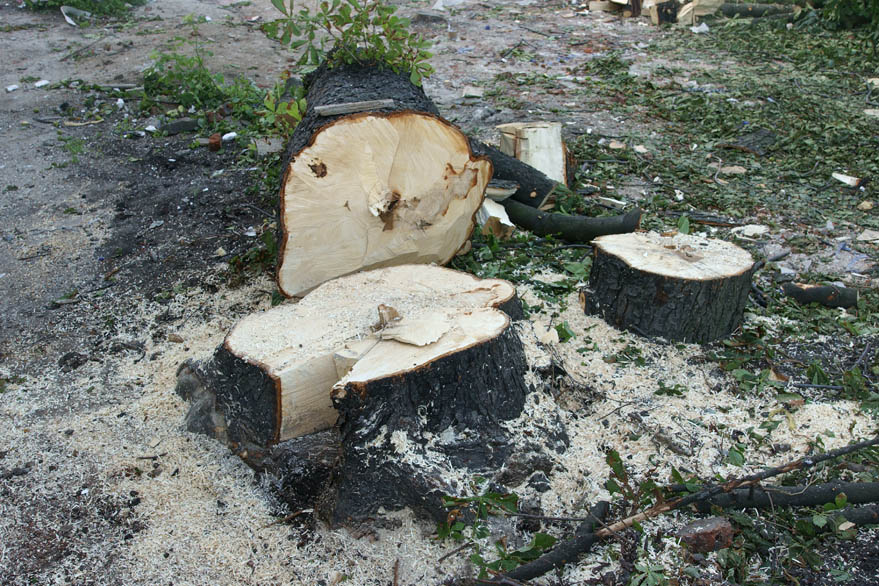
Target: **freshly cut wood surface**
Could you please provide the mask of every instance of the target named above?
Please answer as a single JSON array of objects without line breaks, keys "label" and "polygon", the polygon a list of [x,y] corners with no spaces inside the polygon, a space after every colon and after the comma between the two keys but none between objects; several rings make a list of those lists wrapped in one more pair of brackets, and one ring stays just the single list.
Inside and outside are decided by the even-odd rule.
[{"label": "freshly cut wood surface", "polygon": [[595,257],[588,287],[581,292],[581,303],[587,313],[600,315],[610,324],[646,336],[660,336],[670,340],[705,343],[728,335],[741,325],[754,264],[748,252],[730,243],[689,235],[664,236],[654,233],[633,233],[602,236],[593,241]]},{"label": "freshly cut wood surface", "polygon": [[561,134],[561,124],[549,122],[528,122],[524,123],[510,123],[497,126],[501,134],[500,150],[506,154],[514,157],[542,172],[551,179],[564,185],[568,185],[567,172],[567,152]]},{"label": "freshly cut wood surface", "polygon": [[283,236],[278,285],[287,296],[300,296],[325,281],[360,270],[410,263],[447,263],[470,236],[491,172],[490,162],[472,156],[467,139],[454,127],[434,116],[410,112],[384,114],[352,115],[322,128],[310,144],[292,159],[281,191]]},{"label": "freshly cut wood surface", "polygon": [[509,282],[496,279],[480,279],[468,274],[429,265],[404,265],[363,272],[326,282],[299,302],[286,304],[246,317],[233,328],[211,360],[196,369],[209,391],[198,396],[209,396],[215,405],[207,420],[212,424],[220,420],[223,428],[222,440],[252,450],[261,450],[270,444],[331,427],[338,416],[331,402],[331,389],[350,383],[361,383],[381,377],[396,376],[446,355],[468,348],[478,341],[495,337],[507,327],[510,319],[522,316],[514,288]]},{"label": "freshly cut wood surface", "polygon": [[725,241],[680,234],[672,236],[663,236],[654,232],[600,236],[594,240],[594,245],[604,253],[618,257],[634,269],[674,278],[701,280],[721,278],[737,275],[751,268],[753,260],[750,254],[742,248]]}]

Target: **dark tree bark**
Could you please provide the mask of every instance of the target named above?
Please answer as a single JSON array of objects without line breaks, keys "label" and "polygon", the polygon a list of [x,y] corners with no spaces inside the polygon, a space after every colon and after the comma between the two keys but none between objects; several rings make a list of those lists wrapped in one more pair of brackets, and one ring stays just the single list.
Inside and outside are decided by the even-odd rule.
[{"label": "dark tree bark", "polygon": [[498,149],[471,138],[470,145],[473,152],[476,156],[486,157],[492,162],[494,178],[514,182],[519,185],[518,190],[509,198],[528,207],[537,208],[543,206],[547,199],[556,187],[557,183],[538,170],[502,152]]},{"label": "dark tree bark", "polygon": [[518,226],[526,229],[539,236],[555,235],[564,240],[571,242],[588,242],[599,236],[632,232],[638,229],[643,211],[637,208],[623,215],[608,217],[591,217],[545,212],[523,205],[517,201],[506,200],[501,203],[506,209],[511,221]]},{"label": "dark tree bark", "polygon": [[834,285],[813,285],[801,283],[783,283],[782,288],[784,293],[804,305],[815,302],[828,307],[834,307],[847,308],[856,306],[858,301],[859,293],[857,289],[842,287]]},{"label": "dark tree bark", "polygon": [[643,336],[660,336],[669,340],[705,343],[728,335],[740,326],[750,286],[753,261],[747,252],[726,242],[678,236],[674,238],[640,234],[601,236],[594,241],[594,260],[588,288],[581,291],[581,303],[587,313],[601,315],[609,324],[622,329],[629,329]]},{"label": "dark tree bark", "polygon": [[447,512],[440,501],[443,494],[457,494],[462,487],[454,484],[448,473],[452,470],[465,470],[471,473],[489,473],[502,467],[512,448],[510,437],[500,423],[515,418],[521,413],[528,389],[523,379],[527,368],[521,342],[510,328],[498,336],[439,359],[414,371],[397,376],[370,381],[353,382],[334,392],[333,402],[339,412],[342,458],[335,475],[334,492],[324,513],[332,524],[343,524],[373,515],[379,507],[394,510],[407,506],[438,521],[443,520]]}]

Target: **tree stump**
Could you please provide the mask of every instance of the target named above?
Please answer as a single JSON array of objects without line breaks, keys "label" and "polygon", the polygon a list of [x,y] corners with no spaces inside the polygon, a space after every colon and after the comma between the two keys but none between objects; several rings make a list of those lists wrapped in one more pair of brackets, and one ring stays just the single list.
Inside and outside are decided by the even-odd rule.
[{"label": "tree stump", "polygon": [[[306,79],[308,108],[290,140],[280,194],[281,230],[278,285],[286,296],[300,296],[329,279],[361,270],[410,263],[447,263],[470,237],[491,171],[491,164],[486,158],[473,155],[467,138],[455,127],[439,117],[437,109],[420,88],[410,84],[408,77],[382,68],[351,65],[328,69],[322,66]],[[323,106],[391,99],[394,107],[329,117],[317,113]]]},{"label": "tree stump", "polygon": [[[525,381],[527,367],[522,343],[510,323],[523,315],[513,286],[505,280],[485,279],[436,266],[406,265],[367,271],[326,282],[297,303],[285,304],[247,317],[234,327],[209,361],[186,361],[179,370],[177,392],[192,403],[185,425],[192,431],[207,433],[225,442],[253,467],[274,473],[285,500],[299,506],[321,494],[320,511],[335,525],[371,516],[381,507],[393,509],[409,506],[437,520],[445,514],[440,496],[464,492],[473,473],[490,476],[500,470],[511,453],[527,454],[541,451],[511,437],[503,423],[520,416],[529,388]],[[565,443],[562,423],[541,421],[549,444]],[[314,434],[335,426],[334,434]]]},{"label": "tree stump", "polygon": [[588,288],[580,292],[581,303],[587,313],[601,315],[610,325],[646,336],[660,336],[669,340],[706,343],[728,335],[740,326],[748,296],[754,264],[748,252],[728,242],[687,235],[661,236],[655,233],[635,233],[602,236],[594,240],[594,259]]}]

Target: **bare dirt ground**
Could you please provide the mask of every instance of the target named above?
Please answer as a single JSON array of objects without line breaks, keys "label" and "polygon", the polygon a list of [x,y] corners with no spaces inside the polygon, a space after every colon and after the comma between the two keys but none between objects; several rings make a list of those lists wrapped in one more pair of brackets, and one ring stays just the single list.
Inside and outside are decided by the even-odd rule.
[{"label": "bare dirt ground", "polygon": [[[77,80],[100,85],[139,84],[153,53],[192,30],[182,22],[190,14],[211,19],[199,24],[199,33],[210,42],[209,69],[271,85],[288,63],[288,53],[266,39],[254,22],[275,17],[270,2],[160,0],[135,9],[128,20],[82,28],[71,27],[56,13],[33,13],[7,1],[0,6],[0,300],[0,584],[258,584],[391,584],[399,561],[398,584],[438,584],[473,572],[462,555],[437,563],[453,546],[430,539],[433,529],[404,511],[389,515],[394,521],[364,537],[342,530],[274,523],[285,511],[245,465],[214,441],[180,431],[185,405],[173,392],[177,365],[188,357],[206,357],[240,316],[269,307],[276,286],[264,275],[232,289],[226,277],[229,259],[248,250],[268,220],[252,169],[238,158],[245,145],[227,145],[219,154],[191,146],[193,134],[164,137],[132,135],[147,122],[125,101],[96,125],[64,126],[61,113],[92,107],[106,95],[63,86],[35,87],[35,80]],[[462,97],[462,90],[502,73],[566,73],[567,68],[614,48],[638,63],[649,59],[642,49],[659,32],[642,19],[618,19],[560,3],[490,1],[462,5],[433,18],[414,16],[429,4],[410,2],[400,8],[419,31],[435,41],[435,74],[424,86],[446,116],[469,133],[492,139],[494,125],[524,119],[560,120],[570,135],[624,136],[633,123],[595,108],[579,109],[578,98],[531,87],[514,96],[525,108]],[[641,434],[629,444],[634,469],[651,468],[653,455],[705,477],[732,470],[722,462],[730,441],[687,422],[689,417],[739,428],[759,424],[759,413],[778,407],[767,395],[745,406],[731,393],[732,379],[701,359],[701,350],[644,342],[638,344],[650,370],[608,362],[557,344],[556,352],[597,394],[567,397],[572,445],[545,493],[522,488],[549,515],[573,514],[606,495],[604,453],[616,437],[630,437],[638,430],[619,411],[626,404],[649,405],[660,425],[673,425],[699,447],[691,458],[676,455]],[[773,443],[787,445],[791,453],[767,455],[764,464],[779,463],[803,451],[820,431],[828,448],[869,436],[876,424],[848,401],[808,403],[774,432]],[[568,583],[626,583],[617,544],[602,547],[563,574]],[[580,313],[573,298],[559,318],[612,353],[626,348],[632,339]],[[677,550],[660,545],[673,542],[674,518],[650,525],[651,542],[640,545],[668,567],[680,566]],[[655,378],[688,382],[690,397],[655,399]],[[861,348],[836,348],[840,362],[853,362]],[[503,58],[501,51],[516,48],[534,58]],[[647,197],[650,185],[631,187],[631,196]],[[549,327],[550,317],[536,317],[537,326]],[[720,412],[715,404],[737,405]],[[539,302],[527,289],[524,299]]]}]

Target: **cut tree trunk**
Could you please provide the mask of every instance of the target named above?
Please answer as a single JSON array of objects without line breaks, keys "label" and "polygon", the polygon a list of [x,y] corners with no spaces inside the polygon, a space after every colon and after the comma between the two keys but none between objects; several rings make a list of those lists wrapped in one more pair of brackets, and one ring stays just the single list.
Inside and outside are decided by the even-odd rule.
[{"label": "cut tree trunk", "polygon": [[[363,272],[329,281],[295,304],[285,304],[241,320],[210,360],[201,363],[188,361],[179,369],[178,392],[192,402],[186,427],[219,438],[254,467],[275,475],[280,496],[293,507],[306,507],[319,494],[317,505],[323,517],[336,526],[372,516],[380,507],[390,510],[408,506],[439,521],[445,514],[441,496],[466,491],[471,474],[496,475],[514,451],[518,455],[541,452],[543,443],[563,451],[566,438],[561,420],[535,422],[534,441],[513,438],[504,423],[521,415],[530,388],[524,380],[528,369],[522,344],[510,321],[523,315],[513,286],[504,280],[486,279],[434,266],[406,265]],[[335,433],[314,434],[335,425]]]},{"label": "cut tree trunk", "polygon": [[705,343],[728,335],[740,326],[749,292],[754,263],[748,252],[727,242],[686,235],[662,236],[655,233],[634,233],[599,237],[594,240],[594,260],[588,288],[581,291],[581,303],[587,313],[600,315],[613,326],[647,336],[660,336],[669,340]]},{"label": "cut tree trunk", "polygon": [[274,443],[331,427],[338,417],[329,393],[340,380],[369,366],[371,372],[384,367],[403,372],[415,365],[422,366],[489,331],[494,332],[509,315],[522,316],[513,286],[506,281],[492,279],[482,280],[462,272],[426,265],[407,265],[360,273],[325,283],[297,304],[286,304],[246,317],[234,327],[209,361],[184,363],[178,374],[178,391],[193,402],[187,427],[216,436],[238,451],[260,452]]},{"label": "cut tree trunk", "polygon": [[[472,153],[467,138],[455,127],[438,116],[438,111],[421,89],[410,83],[408,77],[377,67],[347,66],[330,69],[320,68],[306,79],[308,108],[290,140],[281,191],[281,244],[278,272],[279,289],[287,296],[300,296],[329,279],[361,270],[410,263],[447,263],[470,237],[491,171],[491,162]],[[394,108],[326,117],[325,106],[393,99]]]}]

